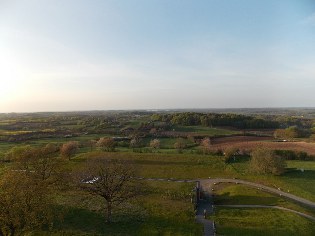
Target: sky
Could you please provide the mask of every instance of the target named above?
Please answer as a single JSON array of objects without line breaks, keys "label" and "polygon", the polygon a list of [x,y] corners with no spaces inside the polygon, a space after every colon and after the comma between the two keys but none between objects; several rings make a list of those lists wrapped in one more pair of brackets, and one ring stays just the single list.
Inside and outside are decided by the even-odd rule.
[{"label": "sky", "polygon": [[89,110],[207,108],[296,107],[315,107],[315,0],[120,0],[0,0],[0,112],[70,111]]}]

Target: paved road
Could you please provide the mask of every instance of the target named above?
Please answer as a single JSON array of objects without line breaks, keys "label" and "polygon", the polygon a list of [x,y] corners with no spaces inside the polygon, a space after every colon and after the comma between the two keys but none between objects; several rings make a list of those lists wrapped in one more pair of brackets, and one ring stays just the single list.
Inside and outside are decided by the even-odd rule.
[{"label": "paved road", "polygon": [[211,204],[206,200],[200,200],[197,207],[196,216],[196,222],[204,225],[204,236],[211,236],[215,235],[214,228],[214,222],[210,220],[205,219],[204,216],[204,212],[205,210],[207,215],[211,215],[213,213],[213,209]]},{"label": "paved road", "polygon": [[205,215],[212,215],[213,213],[213,200],[211,192],[207,187],[208,186],[202,185],[199,180],[196,185],[200,187],[201,197],[201,198],[198,202],[196,212],[196,222],[203,224],[204,228],[204,236],[213,236],[215,235],[214,222],[210,220],[205,219]]}]

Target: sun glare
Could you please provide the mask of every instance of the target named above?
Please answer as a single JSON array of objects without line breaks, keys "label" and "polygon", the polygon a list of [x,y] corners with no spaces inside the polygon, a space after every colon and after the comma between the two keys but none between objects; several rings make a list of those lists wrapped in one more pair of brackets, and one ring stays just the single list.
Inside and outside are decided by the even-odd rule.
[{"label": "sun glare", "polygon": [[21,82],[21,78],[17,69],[10,63],[8,63],[3,60],[0,63],[1,64],[0,73],[0,82],[1,80],[0,89],[0,99],[3,101],[7,101],[12,99],[17,95],[17,91],[18,91],[21,85],[20,82]]}]

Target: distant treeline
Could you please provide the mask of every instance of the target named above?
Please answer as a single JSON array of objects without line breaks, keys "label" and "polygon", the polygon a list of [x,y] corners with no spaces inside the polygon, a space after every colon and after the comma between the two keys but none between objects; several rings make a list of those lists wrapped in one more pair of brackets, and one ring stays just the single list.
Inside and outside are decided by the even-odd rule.
[{"label": "distant treeline", "polygon": [[240,129],[275,129],[280,127],[280,123],[277,121],[262,118],[258,117],[235,114],[221,114],[207,113],[209,114],[204,113],[184,112],[185,113],[165,114],[152,114],[151,119],[155,121],[160,121],[170,123],[174,125],[193,126],[199,125],[206,126],[227,126],[234,127]]}]

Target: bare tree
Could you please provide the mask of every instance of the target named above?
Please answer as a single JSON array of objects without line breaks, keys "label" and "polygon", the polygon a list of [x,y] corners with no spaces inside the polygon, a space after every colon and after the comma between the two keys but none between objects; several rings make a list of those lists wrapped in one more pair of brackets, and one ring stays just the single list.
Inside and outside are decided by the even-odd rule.
[{"label": "bare tree", "polygon": [[134,167],[129,163],[122,161],[117,160],[99,159],[92,159],[87,161],[86,166],[80,172],[76,177],[76,181],[81,189],[93,195],[96,195],[104,199],[106,203],[106,222],[109,223],[111,222],[113,208],[126,201],[136,196],[139,192],[139,185],[137,181],[134,177],[135,171]]},{"label": "bare tree", "polygon": [[70,160],[76,153],[79,147],[78,142],[74,141],[69,141],[71,142],[68,142],[62,145],[61,149],[60,150],[61,156],[69,159]]}]

